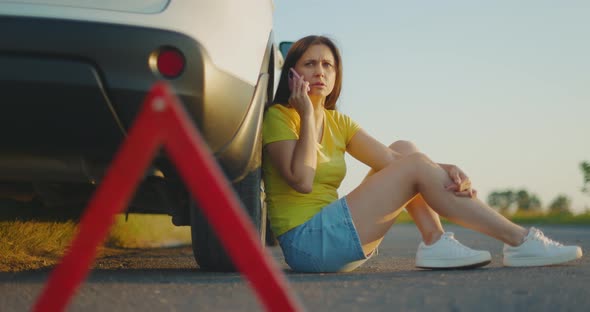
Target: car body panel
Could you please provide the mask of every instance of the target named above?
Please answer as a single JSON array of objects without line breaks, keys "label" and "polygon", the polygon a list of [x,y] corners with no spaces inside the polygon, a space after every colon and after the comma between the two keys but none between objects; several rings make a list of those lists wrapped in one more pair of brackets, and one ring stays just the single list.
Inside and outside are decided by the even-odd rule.
[{"label": "car body panel", "polygon": [[[171,86],[221,167],[254,224],[264,238],[266,221],[265,208],[261,201],[261,135],[263,114],[274,93],[277,59],[272,30],[272,0],[108,0],[102,1],[42,0],[0,1],[0,93],[3,97],[0,103],[0,197],[10,193],[13,198],[37,198],[47,207],[54,208],[89,199],[133,123],[146,95],[155,83],[164,80]],[[159,152],[127,207],[128,212],[171,214],[174,225],[191,225],[193,232],[193,247],[201,265],[221,268],[225,254],[204,219],[194,215],[195,206],[178,173],[165,154]],[[184,64],[179,74],[171,78],[161,74],[157,62],[163,51],[175,51],[177,64]]]},{"label": "car body panel", "polygon": [[253,86],[257,83],[259,70],[262,63],[269,35],[272,28],[272,1],[266,0],[225,0],[207,1],[185,0],[170,0],[165,9],[157,14],[147,14],[58,5],[50,5],[50,0],[42,1],[46,4],[35,4],[18,1],[8,1],[0,0],[0,15],[24,16],[85,21],[153,28],[181,33],[194,39],[204,46],[213,63],[218,68]]},{"label": "car body panel", "polygon": [[[0,49],[0,63],[5,65],[0,76],[0,89],[12,105],[3,106],[5,112],[0,119],[0,131],[13,133],[0,147],[0,181],[27,180],[85,181],[96,182],[124,137],[151,85],[162,78],[149,64],[152,54],[163,47],[175,47],[185,55],[186,67],[181,77],[169,81],[230,179],[238,180],[259,164],[256,160],[262,109],[274,91],[274,49],[271,27],[272,2],[264,1],[194,1],[176,0],[168,1],[164,10],[157,14],[148,14],[136,1],[123,1],[117,6],[114,2],[98,4],[82,1],[76,4],[63,0],[0,1],[0,33],[3,39]],[[214,16],[224,16],[214,27]],[[123,3],[138,5],[134,10],[131,6],[124,7]],[[224,51],[213,56],[209,51],[220,51]],[[151,1],[151,5],[165,2]],[[241,41],[230,41],[239,36]],[[229,69],[218,66],[225,63]]]},{"label": "car body panel", "polygon": [[85,0],[20,0],[16,1],[12,0],[0,0],[0,2],[8,4],[34,6],[38,8],[55,6],[65,8],[78,8],[98,10],[115,11],[148,14],[153,14],[162,12],[170,2],[170,0],[127,0],[123,1],[119,0],[103,0],[99,1]]}]

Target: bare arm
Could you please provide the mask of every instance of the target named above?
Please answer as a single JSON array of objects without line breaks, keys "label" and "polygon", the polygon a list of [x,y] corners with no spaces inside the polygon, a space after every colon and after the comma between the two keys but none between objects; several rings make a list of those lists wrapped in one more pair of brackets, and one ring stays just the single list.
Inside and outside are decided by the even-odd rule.
[{"label": "bare arm", "polygon": [[301,127],[298,140],[289,140],[276,142],[267,144],[265,148],[272,164],[292,188],[301,193],[311,193],[317,164],[317,153],[315,140],[317,138],[313,113],[308,116],[301,116]]},{"label": "bare arm", "polygon": [[[367,165],[375,171],[378,171],[386,167],[392,161],[403,157],[403,155],[384,145],[369,135],[364,130],[360,129],[353,137],[347,146],[347,150],[353,157]],[[446,187],[447,190],[455,192],[455,195],[467,197],[476,197],[477,191],[471,188],[471,182],[464,172],[455,165],[447,164],[438,164],[441,168],[447,172],[454,183]]]},{"label": "bare arm", "polygon": [[311,193],[317,165],[317,153],[316,146],[317,134],[313,106],[307,92],[310,84],[301,78],[293,80],[293,89],[288,103],[296,110],[300,117],[300,127],[298,140],[292,140],[280,141],[267,144],[265,148],[272,164],[292,188],[301,193]]},{"label": "bare arm", "polygon": [[347,152],[352,156],[376,171],[378,171],[384,168],[394,160],[403,157],[400,153],[396,152],[383,144],[371,136],[365,131],[360,128],[352,138],[347,147]]}]

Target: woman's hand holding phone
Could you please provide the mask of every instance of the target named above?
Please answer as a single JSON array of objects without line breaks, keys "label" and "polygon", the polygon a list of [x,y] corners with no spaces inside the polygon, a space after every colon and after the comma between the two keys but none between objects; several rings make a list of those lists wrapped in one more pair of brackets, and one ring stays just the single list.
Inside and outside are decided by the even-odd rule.
[{"label": "woman's hand holding phone", "polygon": [[289,87],[291,91],[291,95],[289,99],[289,104],[294,108],[295,108],[300,115],[313,112],[313,106],[307,92],[311,91],[310,90],[309,83],[304,80],[293,68],[290,68],[288,73],[289,83]]},{"label": "woman's hand holding phone", "polygon": [[[293,91],[293,89],[297,81],[302,81],[300,82],[306,83],[296,71],[292,68],[290,68],[289,71],[288,75],[289,79],[289,87],[290,91]],[[310,90],[310,88],[308,84],[307,86],[307,92],[311,91]]]}]

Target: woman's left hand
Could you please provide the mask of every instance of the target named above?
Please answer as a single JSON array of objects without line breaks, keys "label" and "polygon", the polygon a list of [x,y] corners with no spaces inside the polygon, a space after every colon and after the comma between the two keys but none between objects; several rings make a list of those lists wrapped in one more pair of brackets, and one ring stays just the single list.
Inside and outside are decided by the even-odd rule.
[{"label": "woman's left hand", "polygon": [[457,196],[464,197],[469,197],[473,198],[477,196],[477,191],[471,187],[471,181],[467,176],[461,169],[454,165],[446,165],[440,165],[448,174],[453,183],[444,187],[449,191],[453,191]]}]

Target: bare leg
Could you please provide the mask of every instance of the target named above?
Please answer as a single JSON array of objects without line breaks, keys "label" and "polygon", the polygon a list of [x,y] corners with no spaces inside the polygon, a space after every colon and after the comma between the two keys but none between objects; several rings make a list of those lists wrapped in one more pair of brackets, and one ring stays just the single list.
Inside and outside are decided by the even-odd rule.
[{"label": "bare leg", "polygon": [[[418,229],[421,233],[422,238],[425,244],[429,245],[437,241],[441,237],[444,232],[439,216],[435,211],[430,208],[419,193],[406,205],[406,209],[414,221]],[[419,152],[418,148],[411,142],[400,140],[395,142],[389,146],[392,149],[405,156]]]},{"label": "bare leg", "polygon": [[458,224],[486,234],[513,246],[519,245],[525,237],[527,230],[511,222],[479,200],[475,198],[456,197],[453,192],[446,191],[444,186],[452,182],[445,171],[423,154],[415,153],[394,162],[384,169],[369,177],[346,197],[351,213],[365,252],[369,253],[376,247],[393,223],[400,209],[406,205],[420,193],[432,209],[441,215]]},{"label": "bare leg", "polygon": [[[429,245],[437,241],[441,237],[444,232],[439,216],[436,212],[429,207],[420,194],[411,199],[405,207],[412,218],[421,234],[423,240],[425,244]],[[389,148],[405,156],[418,152],[419,152],[416,146],[412,142],[400,140],[391,144]],[[370,170],[365,179],[374,174],[375,170]],[[395,217],[402,211],[399,210]]]},{"label": "bare leg", "polygon": [[423,242],[428,245],[435,243],[440,238],[444,232],[439,216],[432,208],[431,209],[419,193],[406,207],[406,209],[415,223],[421,234]]}]

